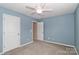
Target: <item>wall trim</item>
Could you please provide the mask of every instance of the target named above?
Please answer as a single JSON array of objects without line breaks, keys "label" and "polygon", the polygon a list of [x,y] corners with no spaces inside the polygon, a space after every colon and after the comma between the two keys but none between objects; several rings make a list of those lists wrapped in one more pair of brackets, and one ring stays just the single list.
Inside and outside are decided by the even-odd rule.
[{"label": "wall trim", "polygon": [[73,47],[77,55],[79,55],[79,54],[75,46]]},{"label": "wall trim", "polygon": [[74,48],[75,51],[78,56],[79,54],[75,46],[73,45],[68,45],[63,43],[53,42],[44,40],[44,42],[56,44],[66,46]]},{"label": "wall trim", "polygon": [[66,46],[70,47],[74,47],[74,45],[70,45],[62,43],[57,42],[53,42],[45,40],[43,41],[46,42],[56,44]]},{"label": "wall trim", "polygon": [[18,47],[22,47],[29,44],[33,43],[33,41],[31,41],[29,42],[21,45]]},{"label": "wall trim", "polygon": [[0,52],[0,55],[4,54],[2,53],[4,52]]},{"label": "wall trim", "polygon": [[[30,41],[30,42],[23,44],[16,48],[22,47],[29,44],[33,43],[33,41]],[[3,56],[5,52],[4,51],[0,53],[1,56],[3,53]],[[14,49],[15,49],[15,48],[14,47]]]},{"label": "wall trim", "polygon": [[[65,46],[72,47],[73,47],[77,55],[78,55],[78,53],[76,47],[72,45],[63,44],[63,43],[54,42],[46,41],[44,39],[44,42],[56,44]],[[29,42],[25,44],[18,46],[21,47],[22,47],[29,44],[33,43],[33,41],[32,41],[30,42]],[[4,52],[1,52],[0,55],[4,54]],[[41,41],[43,41],[42,39]],[[18,47],[17,46],[17,48],[18,48]]]},{"label": "wall trim", "polygon": [[63,43],[53,42],[44,40],[44,42],[56,44],[66,46],[74,48],[75,51],[78,56],[79,54],[75,46],[73,45],[68,45]]}]

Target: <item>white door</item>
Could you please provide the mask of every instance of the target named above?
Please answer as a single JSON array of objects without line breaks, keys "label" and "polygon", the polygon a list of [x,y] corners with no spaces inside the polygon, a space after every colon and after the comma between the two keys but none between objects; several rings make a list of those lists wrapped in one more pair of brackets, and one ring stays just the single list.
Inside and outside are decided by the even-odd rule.
[{"label": "white door", "polygon": [[43,35],[44,34],[43,31],[44,30],[43,26],[43,22],[37,22],[37,39],[40,40],[44,40]]},{"label": "white door", "polygon": [[19,17],[6,14],[3,14],[3,51],[5,52],[20,46],[20,18]]}]

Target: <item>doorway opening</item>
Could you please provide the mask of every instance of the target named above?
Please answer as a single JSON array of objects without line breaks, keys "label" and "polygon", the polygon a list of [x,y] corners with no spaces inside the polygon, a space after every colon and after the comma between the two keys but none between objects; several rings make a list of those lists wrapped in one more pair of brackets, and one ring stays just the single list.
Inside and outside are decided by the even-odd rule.
[{"label": "doorway opening", "polygon": [[32,34],[33,38],[32,36],[33,41],[40,40],[44,40],[43,35],[44,37],[43,32],[44,28],[43,27],[43,22],[38,22],[34,21],[36,22],[32,22]]},{"label": "doorway opening", "polygon": [[37,22],[32,22],[32,27],[33,27],[32,32],[33,34],[32,33],[33,37],[33,41],[37,40]]}]

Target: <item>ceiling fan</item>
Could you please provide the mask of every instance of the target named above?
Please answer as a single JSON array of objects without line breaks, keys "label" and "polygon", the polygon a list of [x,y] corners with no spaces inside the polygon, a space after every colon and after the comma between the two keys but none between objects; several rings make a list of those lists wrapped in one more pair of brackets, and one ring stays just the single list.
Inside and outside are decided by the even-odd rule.
[{"label": "ceiling fan", "polygon": [[43,4],[40,3],[40,4],[35,7],[35,8],[28,6],[26,6],[26,8],[32,10],[34,12],[31,13],[32,15],[35,14],[41,15],[45,12],[52,12],[54,10],[50,9],[45,9],[46,5],[45,3]]}]

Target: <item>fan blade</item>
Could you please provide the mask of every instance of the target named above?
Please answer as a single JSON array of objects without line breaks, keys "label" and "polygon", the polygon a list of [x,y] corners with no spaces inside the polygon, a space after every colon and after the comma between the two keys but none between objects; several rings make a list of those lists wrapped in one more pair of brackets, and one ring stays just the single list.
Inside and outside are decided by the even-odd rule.
[{"label": "fan blade", "polygon": [[45,12],[53,12],[51,11],[42,11]]},{"label": "fan blade", "polygon": [[44,15],[34,12],[32,12],[31,15],[33,15],[44,16]]},{"label": "fan blade", "polygon": [[47,10],[43,11],[43,13],[46,12],[54,12],[51,10]]},{"label": "fan blade", "polygon": [[35,14],[35,12],[32,12],[31,15]]},{"label": "fan blade", "polygon": [[43,11],[54,11],[51,9],[43,9]]},{"label": "fan blade", "polygon": [[46,4],[44,3],[43,2],[42,9],[44,9]]},{"label": "fan blade", "polygon": [[27,6],[25,7],[32,10],[35,10],[35,8]]}]

